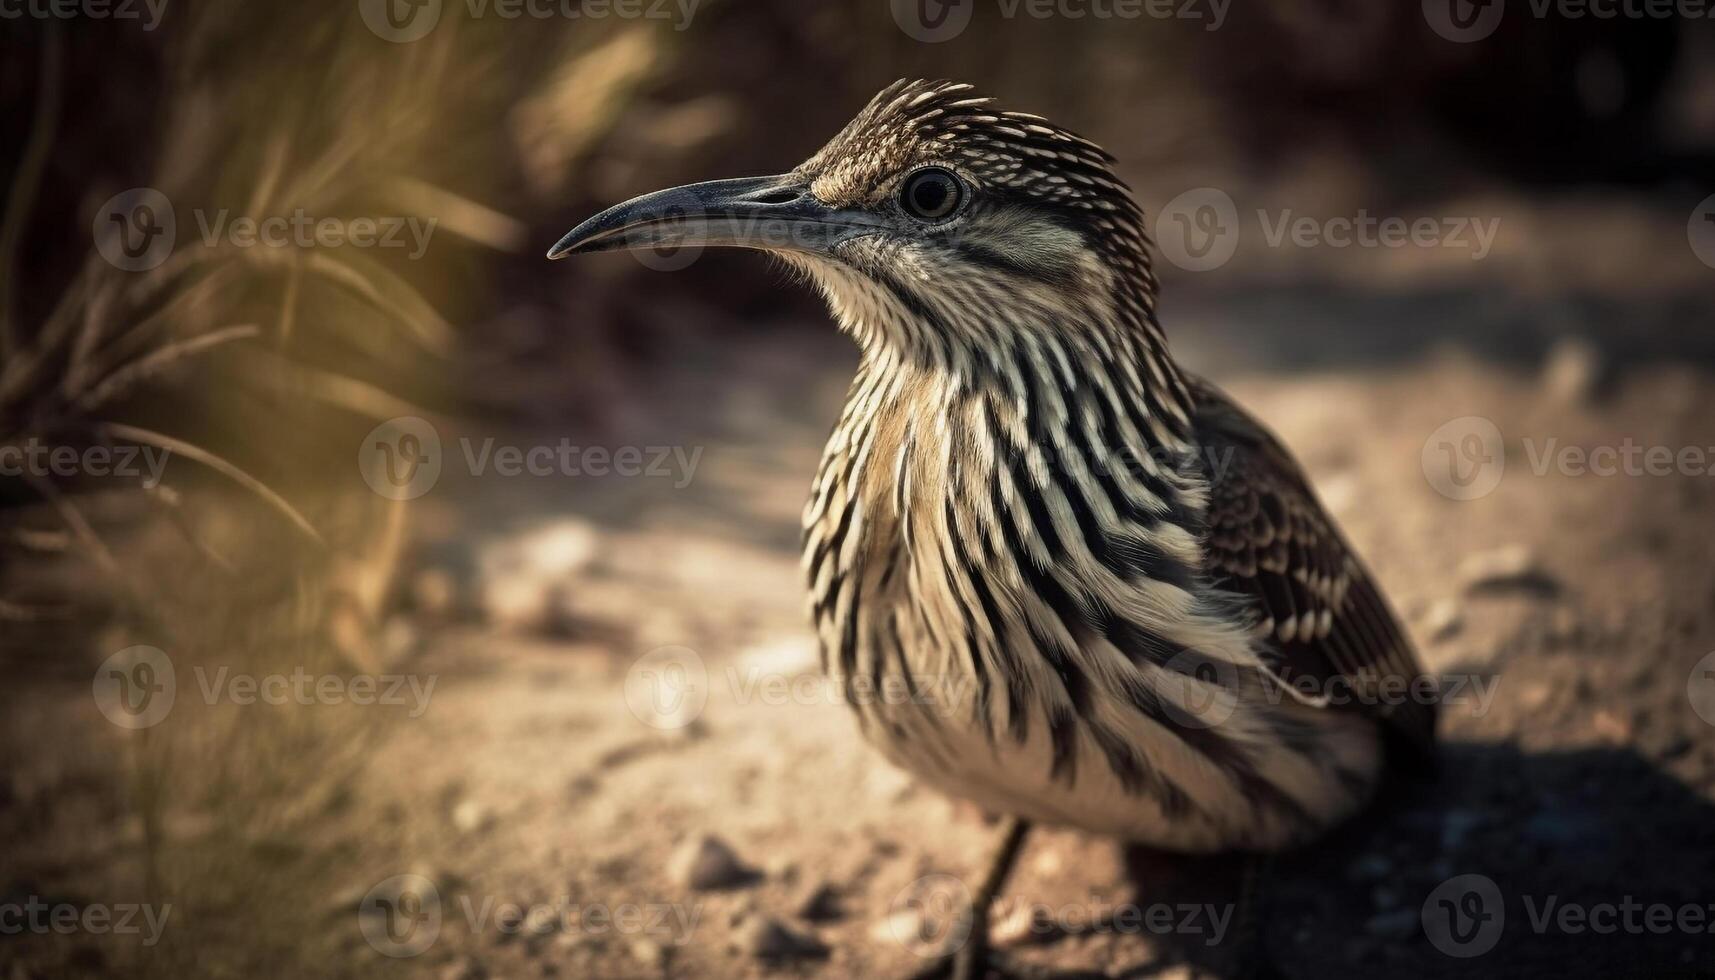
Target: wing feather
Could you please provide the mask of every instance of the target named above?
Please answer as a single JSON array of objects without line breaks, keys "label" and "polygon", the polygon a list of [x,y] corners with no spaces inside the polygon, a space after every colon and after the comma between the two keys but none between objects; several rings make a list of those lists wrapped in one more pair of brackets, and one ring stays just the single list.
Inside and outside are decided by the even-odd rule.
[{"label": "wing feather", "polygon": [[1191,386],[1197,402],[1196,432],[1204,450],[1211,487],[1206,550],[1215,585],[1253,599],[1271,668],[1283,683],[1341,696],[1356,709],[1379,719],[1413,745],[1428,751],[1434,740],[1435,706],[1409,692],[1421,690],[1423,671],[1411,643],[1373,579],[1318,500],[1301,468],[1278,440],[1221,391],[1197,379]]}]

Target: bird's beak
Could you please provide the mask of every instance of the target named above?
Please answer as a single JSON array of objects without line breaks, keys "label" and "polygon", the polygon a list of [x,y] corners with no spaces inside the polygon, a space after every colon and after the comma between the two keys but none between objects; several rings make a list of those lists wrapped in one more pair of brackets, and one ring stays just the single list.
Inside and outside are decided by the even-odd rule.
[{"label": "bird's beak", "polygon": [[782,251],[823,252],[844,241],[881,230],[883,222],[869,211],[831,207],[816,199],[807,183],[785,175],[712,181],[646,194],[604,211],[570,231],[546,255],[550,259],[591,252],[699,246],[730,246]]}]

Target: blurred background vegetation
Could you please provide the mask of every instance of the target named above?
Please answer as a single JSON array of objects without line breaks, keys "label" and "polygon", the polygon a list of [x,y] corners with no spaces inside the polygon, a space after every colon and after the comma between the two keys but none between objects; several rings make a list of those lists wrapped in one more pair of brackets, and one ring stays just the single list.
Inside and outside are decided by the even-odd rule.
[{"label": "blurred background vegetation", "polygon": [[[13,687],[1,760],[20,773],[47,735],[24,692],[35,682],[85,689],[94,663],[132,642],[170,647],[182,665],[217,657],[266,669],[373,670],[400,655],[388,610],[429,602],[398,575],[401,558],[434,536],[354,478],[355,446],[377,422],[403,414],[549,429],[598,445],[650,418],[699,410],[700,393],[645,383],[665,363],[718,365],[727,350],[822,319],[817,299],[737,255],[713,254],[672,276],[623,260],[547,265],[540,256],[565,229],[606,204],[676,182],[786,170],[811,153],[881,86],[901,76],[953,77],[1089,135],[1112,151],[1149,212],[1190,187],[1223,187],[1245,208],[1290,206],[1308,213],[1486,214],[1504,218],[1508,233],[1490,261],[1244,248],[1225,269],[1199,276],[1164,267],[1168,329],[1197,365],[1394,363],[1455,340],[1500,360],[1532,364],[1569,336],[1604,352],[1603,362],[1715,356],[1710,273],[1676,235],[1715,175],[1715,34],[1709,22],[1508,19],[1489,42],[1459,46],[1434,35],[1414,2],[1267,0],[1234,5],[1222,30],[1171,20],[1006,19],[988,2],[956,41],[924,45],[899,29],[884,0],[705,0],[690,19],[502,19],[449,0],[437,27],[419,42],[392,44],[367,28],[355,2],[278,4],[171,0],[155,31],[124,20],[0,20],[0,444],[151,445],[177,453],[166,484],[152,489],[100,480],[0,477],[0,663]],[[66,853],[131,854],[145,895],[166,875],[218,906],[236,881],[320,880],[328,870],[270,853],[338,799],[373,721],[357,713],[244,722],[209,708],[200,723],[138,736],[124,760],[90,742],[86,761],[27,791],[37,797],[86,794],[86,809],[54,814],[77,840]],[[415,260],[397,250],[201,247],[192,213],[418,216],[438,222],[430,249]],[[159,269],[130,273],[101,259],[91,238],[104,201],[135,186],[160,190],[177,211],[179,248]],[[247,843],[160,867],[168,797],[195,797]],[[306,954],[286,923],[213,972]],[[848,364],[852,355],[831,332],[788,348],[814,371]],[[223,861],[256,862],[256,876],[221,873]]]}]

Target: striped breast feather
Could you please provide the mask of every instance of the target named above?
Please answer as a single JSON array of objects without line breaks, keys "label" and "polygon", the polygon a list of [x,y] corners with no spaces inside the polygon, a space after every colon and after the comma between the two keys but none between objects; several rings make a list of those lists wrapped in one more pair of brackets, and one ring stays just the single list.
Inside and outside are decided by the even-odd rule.
[{"label": "striped breast feather", "polygon": [[1264,637],[1260,653],[1280,680],[1314,701],[1332,694],[1339,710],[1357,710],[1379,719],[1417,750],[1433,750],[1436,711],[1432,692],[1409,639],[1371,576],[1317,498],[1301,468],[1277,438],[1211,383],[1191,378],[1196,409],[1193,424],[1211,484],[1206,537],[1207,558],[1215,586],[1252,598]]}]

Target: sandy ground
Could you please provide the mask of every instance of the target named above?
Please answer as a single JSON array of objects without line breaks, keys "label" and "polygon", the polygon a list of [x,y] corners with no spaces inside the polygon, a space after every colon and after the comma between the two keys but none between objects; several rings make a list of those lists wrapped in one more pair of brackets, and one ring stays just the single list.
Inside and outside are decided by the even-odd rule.
[{"label": "sandy ground", "polygon": [[[902,976],[948,933],[950,898],[978,876],[999,825],[881,763],[818,674],[797,572],[797,513],[853,357],[824,324],[802,324],[739,352],[700,347],[678,368],[635,382],[663,396],[614,422],[613,445],[701,447],[694,478],[447,478],[418,508],[420,541],[407,560],[387,671],[434,684],[425,703],[345,709],[254,705],[235,712],[231,741],[177,769],[207,791],[165,804],[159,825],[141,825],[125,773],[144,741],[102,721],[83,662],[4,698],[8,753],[0,795],[0,907],[35,896],[76,909],[130,901],[173,905],[158,944],[137,935],[0,935],[0,976],[636,977]],[[1565,348],[1552,369],[1431,352],[1397,364],[1310,364],[1285,374],[1231,368],[1216,377],[1284,435],[1407,619],[1430,667],[1459,679],[1466,694],[1446,709],[1440,773],[1402,785],[1364,818],[1273,864],[1255,908],[1269,964],[1283,976],[1715,976],[1715,673],[1714,477],[1586,474],[1538,458],[1564,447],[1715,447],[1715,377],[1697,368],[1655,364],[1610,371]],[[1185,860],[1052,829],[1034,836],[1007,891],[1001,934],[1023,959],[1129,977],[1231,976],[1239,970],[1238,860]],[[1479,500],[1449,500],[1426,477],[1424,446],[1446,423],[1469,415],[1490,419],[1505,438],[1505,476]],[[259,744],[244,733],[304,715],[319,736]],[[206,721],[181,662],[180,707],[153,735]],[[1235,363],[1214,331],[1185,340],[1193,364]],[[248,776],[198,780],[203,758],[239,759]],[[1123,931],[1090,929],[1093,914],[1135,907]],[[542,435],[470,430],[528,446]],[[276,771],[314,776],[257,787]],[[1448,432],[1463,449],[1469,422]]]}]

